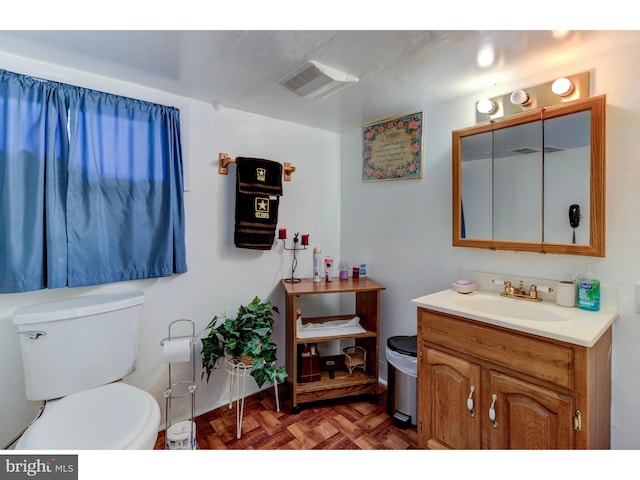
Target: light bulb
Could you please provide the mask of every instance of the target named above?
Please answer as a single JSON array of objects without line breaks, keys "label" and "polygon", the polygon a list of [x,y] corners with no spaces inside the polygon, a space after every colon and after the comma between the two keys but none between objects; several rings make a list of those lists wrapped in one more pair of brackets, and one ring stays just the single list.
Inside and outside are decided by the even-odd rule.
[{"label": "light bulb", "polygon": [[511,94],[510,99],[511,103],[518,105],[526,106],[526,105],[530,104],[531,100],[530,95],[524,90],[516,90]]},{"label": "light bulb", "polygon": [[487,114],[491,114],[495,112],[497,107],[496,103],[489,99],[484,98],[486,99],[482,99],[477,102],[477,111],[480,113]]},{"label": "light bulb", "polygon": [[487,44],[479,49],[476,59],[477,65],[481,68],[485,68],[489,67],[494,64],[495,60],[495,49],[493,44]]},{"label": "light bulb", "polygon": [[562,97],[565,97],[569,95],[573,92],[574,88],[573,84],[568,78],[562,77],[554,81],[551,88],[553,93]]}]

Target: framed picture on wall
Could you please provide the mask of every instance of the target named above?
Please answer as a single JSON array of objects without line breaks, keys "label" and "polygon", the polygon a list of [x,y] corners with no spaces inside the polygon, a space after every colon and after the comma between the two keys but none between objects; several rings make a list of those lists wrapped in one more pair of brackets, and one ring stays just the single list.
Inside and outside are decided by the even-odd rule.
[{"label": "framed picture on wall", "polygon": [[368,182],[405,179],[422,179],[423,112],[417,112],[399,117],[379,121],[363,125],[363,155],[362,182]]}]

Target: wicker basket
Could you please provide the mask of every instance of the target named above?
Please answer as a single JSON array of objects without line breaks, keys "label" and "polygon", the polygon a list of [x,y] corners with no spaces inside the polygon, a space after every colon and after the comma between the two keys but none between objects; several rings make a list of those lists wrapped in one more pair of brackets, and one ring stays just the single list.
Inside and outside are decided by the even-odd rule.
[{"label": "wicker basket", "polygon": [[249,369],[252,368],[253,364],[253,358],[249,356],[240,356],[231,359],[231,363],[237,366],[241,366],[241,367]]},{"label": "wicker basket", "polygon": [[345,366],[349,372],[351,374],[355,368],[361,368],[366,372],[366,357],[367,353],[366,349],[360,346],[353,346],[342,349],[345,357]]}]

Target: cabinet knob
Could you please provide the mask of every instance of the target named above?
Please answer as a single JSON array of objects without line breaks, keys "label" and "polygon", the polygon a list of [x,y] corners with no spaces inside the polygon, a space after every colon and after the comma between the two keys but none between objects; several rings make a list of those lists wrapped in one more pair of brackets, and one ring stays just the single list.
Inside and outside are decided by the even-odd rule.
[{"label": "cabinet knob", "polygon": [[489,409],[489,417],[492,422],[492,426],[495,430],[497,427],[497,422],[495,421],[496,417],[495,404],[497,399],[497,395],[496,394],[492,394],[492,401],[491,405]]},{"label": "cabinet knob", "polygon": [[470,413],[471,418],[475,418],[475,413],[473,409],[474,405],[473,396],[473,394],[475,390],[475,386],[471,384],[470,390],[467,401],[467,407]]},{"label": "cabinet knob", "polygon": [[580,410],[577,410],[574,415],[574,431],[579,432],[583,431],[582,430],[582,421],[581,414]]}]

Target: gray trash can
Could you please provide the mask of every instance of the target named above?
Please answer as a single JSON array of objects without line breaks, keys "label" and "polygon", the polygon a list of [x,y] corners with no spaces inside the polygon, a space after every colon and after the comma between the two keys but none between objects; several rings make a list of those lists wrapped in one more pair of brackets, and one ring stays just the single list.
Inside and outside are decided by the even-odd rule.
[{"label": "gray trash can", "polygon": [[396,336],[388,338],[386,352],[388,377],[387,382],[387,411],[397,425],[402,427],[415,426],[417,421],[417,335],[413,336]]}]

